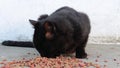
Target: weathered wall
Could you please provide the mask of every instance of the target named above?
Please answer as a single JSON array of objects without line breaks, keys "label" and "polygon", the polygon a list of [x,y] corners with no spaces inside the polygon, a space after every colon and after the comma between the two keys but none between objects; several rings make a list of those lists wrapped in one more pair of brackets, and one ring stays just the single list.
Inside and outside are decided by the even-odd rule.
[{"label": "weathered wall", "polygon": [[28,19],[34,19],[36,20],[39,15],[47,13],[47,14],[51,14],[53,12],[57,9],[63,6],[69,6],[77,10],[77,11],[81,11],[86,13],[88,14],[91,21],[91,24],[92,28],[89,40],[90,43],[97,42],[97,43],[102,41],[103,42],[115,42],[115,40],[118,42],[120,42],[120,23],[120,0],[68,0],[47,0],[0,0],[0,41],[7,40],[32,40],[33,30],[31,25],[29,24]]}]

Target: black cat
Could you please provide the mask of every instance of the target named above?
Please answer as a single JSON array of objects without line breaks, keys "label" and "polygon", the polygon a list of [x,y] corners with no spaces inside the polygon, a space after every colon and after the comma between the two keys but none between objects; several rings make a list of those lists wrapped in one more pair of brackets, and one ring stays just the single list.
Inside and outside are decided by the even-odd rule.
[{"label": "black cat", "polygon": [[[75,10],[69,7],[63,7],[59,9],[55,11],[55,12],[48,16],[47,14],[45,15],[40,16],[37,21],[31,20],[29,20],[34,27],[35,30],[34,31],[33,42],[34,46],[41,55],[42,57],[46,57],[51,58],[58,56],[61,54],[71,53],[76,52],[76,57],[79,58],[86,58],[87,56],[86,52],[85,51],[86,44],[88,40],[89,35],[91,27],[90,28],[90,23],[89,19],[87,15],[83,13],[75,11]],[[12,41],[4,41],[4,45],[10,44],[7,42],[11,42],[12,44]],[[17,44],[18,43],[17,41],[13,41],[13,42]],[[28,45],[27,43],[25,46]],[[29,43],[31,42],[26,42]],[[32,47],[32,42],[31,45]]]}]

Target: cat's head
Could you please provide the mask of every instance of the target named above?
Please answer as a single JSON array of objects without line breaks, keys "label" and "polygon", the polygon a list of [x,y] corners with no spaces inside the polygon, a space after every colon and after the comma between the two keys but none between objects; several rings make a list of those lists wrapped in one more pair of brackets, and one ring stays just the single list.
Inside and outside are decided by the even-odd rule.
[{"label": "cat's head", "polygon": [[[45,29],[44,30],[44,35],[47,40],[52,40],[53,39],[55,35],[55,31],[56,29],[53,23],[49,22],[47,22],[41,23],[40,21],[30,20],[29,20],[31,24],[32,24],[34,28],[39,30],[41,28]],[[40,33],[41,33],[41,32],[40,31]]]}]

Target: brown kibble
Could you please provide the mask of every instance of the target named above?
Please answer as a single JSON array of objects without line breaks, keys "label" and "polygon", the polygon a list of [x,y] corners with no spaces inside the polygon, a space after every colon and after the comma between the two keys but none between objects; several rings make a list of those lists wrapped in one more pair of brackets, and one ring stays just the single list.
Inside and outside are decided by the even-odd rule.
[{"label": "brown kibble", "polygon": [[32,53],[26,53],[30,55]]},{"label": "brown kibble", "polygon": [[98,59],[96,59],[95,62],[98,62]]},{"label": "brown kibble", "polygon": [[84,67],[86,65],[83,63],[78,64],[81,66],[79,67]]},{"label": "brown kibble", "polygon": [[32,55],[37,55],[35,53]]},{"label": "brown kibble", "polygon": [[8,64],[6,64],[4,68],[10,68],[10,65]]},{"label": "brown kibble", "polygon": [[3,59],[2,61],[7,61],[7,59]]},{"label": "brown kibble", "polygon": [[30,68],[35,68],[33,63],[32,65],[31,63]]},{"label": "brown kibble", "polygon": [[104,62],[109,62],[106,60],[104,60]]},{"label": "brown kibble", "polygon": [[116,61],[116,59],[113,60]]},{"label": "brown kibble", "polygon": [[6,61],[5,63],[1,62],[0,63],[4,63],[1,65],[4,65],[0,68],[20,68],[18,67],[22,68],[26,67],[31,68],[80,68],[78,67],[82,68],[86,68],[92,66],[93,67],[100,68],[100,65],[92,63],[93,62],[85,62],[82,60],[76,58],[66,57],[62,57],[64,56],[60,57],[62,56],[55,58],[54,58],[38,57],[40,56],[33,58],[28,60],[24,58],[21,60],[20,61],[14,60],[10,62],[8,62]]},{"label": "brown kibble", "polygon": [[97,68],[100,68],[100,65],[97,64],[93,65]]},{"label": "brown kibble", "polygon": [[100,56],[97,56],[97,58],[100,58]]},{"label": "brown kibble", "polygon": [[104,65],[104,68],[108,67],[106,66],[108,65]]},{"label": "brown kibble", "polygon": [[117,63],[118,66],[120,63],[118,62]]}]

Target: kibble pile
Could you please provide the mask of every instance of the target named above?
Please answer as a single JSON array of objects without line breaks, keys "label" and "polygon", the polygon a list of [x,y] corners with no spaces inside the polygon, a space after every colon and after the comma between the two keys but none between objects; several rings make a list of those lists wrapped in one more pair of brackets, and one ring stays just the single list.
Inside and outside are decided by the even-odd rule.
[{"label": "kibble pile", "polygon": [[28,59],[30,60],[23,58],[24,59],[17,61],[19,60],[16,60],[8,62],[7,60],[2,60],[4,61],[0,62],[1,67],[0,68],[90,68],[88,67],[96,68],[100,68],[100,65],[91,63],[92,62],[85,62],[80,59],[68,57],[64,57],[60,56],[61,57],[53,58],[39,57],[34,58],[32,59]]}]

